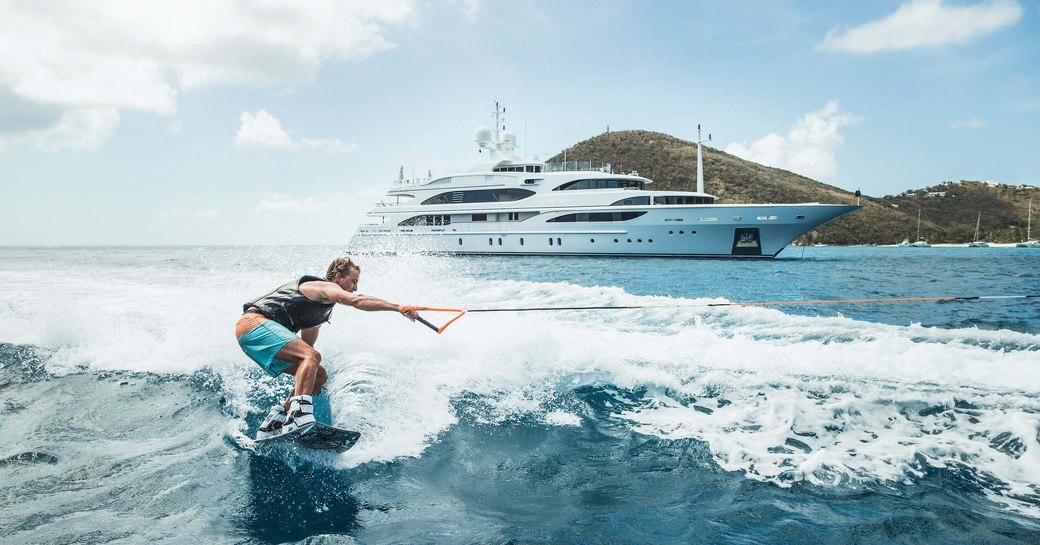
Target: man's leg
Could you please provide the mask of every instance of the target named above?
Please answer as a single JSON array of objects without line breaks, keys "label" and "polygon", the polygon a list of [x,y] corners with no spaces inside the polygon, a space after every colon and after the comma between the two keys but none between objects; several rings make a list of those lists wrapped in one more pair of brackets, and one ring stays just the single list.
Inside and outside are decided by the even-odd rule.
[{"label": "man's leg", "polygon": [[[288,342],[277,354],[275,358],[292,364],[282,372],[294,376],[294,387],[289,397],[301,395],[317,395],[326,384],[328,377],[327,372],[321,364],[321,355],[313,347],[299,339]],[[283,406],[288,410],[289,406],[289,399],[287,398]]]},{"label": "man's leg", "polygon": [[283,406],[287,412],[286,422],[282,429],[289,433],[310,426],[315,422],[313,415],[313,400],[312,396],[319,392],[327,380],[327,373],[321,365],[321,355],[308,344],[300,339],[294,339],[283,346],[276,355],[276,359],[291,363],[283,372],[294,376],[294,388],[292,394],[285,402]]}]

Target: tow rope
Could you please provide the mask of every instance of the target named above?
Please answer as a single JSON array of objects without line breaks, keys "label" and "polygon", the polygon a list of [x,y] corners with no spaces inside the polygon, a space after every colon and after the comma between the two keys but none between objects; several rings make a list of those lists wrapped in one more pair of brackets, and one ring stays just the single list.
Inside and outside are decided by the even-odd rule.
[{"label": "tow rope", "polygon": [[628,310],[662,308],[705,307],[746,306],[815,305],[847,304],[963,301],[1021,299],[1040,299],[1040,294],[1029,294],[1027,295],[986,295],[894,298],[859,299],[806,300],[711,303],[700,303],[657,305],[580,306],[572,307],[533,307],[465,309],[413,306],[402,306],[402,311],[431,312],[448,312],[457,314],[439,327],[419,316],[416,320],[439,334],[464,315],[470,313],[513,312],[539,312],[593,310]]}]

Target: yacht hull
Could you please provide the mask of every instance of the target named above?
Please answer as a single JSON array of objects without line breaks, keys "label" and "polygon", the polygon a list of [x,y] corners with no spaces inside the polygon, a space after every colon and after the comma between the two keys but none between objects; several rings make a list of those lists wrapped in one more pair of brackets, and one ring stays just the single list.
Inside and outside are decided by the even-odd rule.
[{"label": "yacht hull", "polygon": [[[708,205],[629,207],[610,207],[610,212],[623,211],[645,212],[631,221],[570,223],[550,221],[561,216],[575,213],[574,209],[556,210],[522,221],[477,222],[455,223],[439,226],[399,226],[393,217],[385,217],[382,224],[360,226],[350,244],[351,251],[361,253],[406,253],[410,252],[467,255],[523,255],[648,256],[726,258],[772,258],[795,239],[825,223],[860,208],[855,205],[807,204],[756,205]],[[598,212],[594,208],[582,212]]]}]

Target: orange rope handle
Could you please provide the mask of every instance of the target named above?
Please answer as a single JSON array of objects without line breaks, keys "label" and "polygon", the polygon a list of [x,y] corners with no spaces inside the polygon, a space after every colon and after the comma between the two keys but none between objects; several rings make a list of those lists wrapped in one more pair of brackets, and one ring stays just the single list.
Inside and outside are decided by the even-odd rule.
[{"label": "orange rope handle", "polygon": [[456,308],[443,308],[435,307],[415,306],[411,306],[401,305],[401,312],[416,311],[426,311],[449,312],[466,312],[465,310]]},{"label": "orange rope handle", "polygon": [[406,312],[413,311],[418,313],[420,311],[443,312],[452,312],[458,314],[439,327],[420,317],[416,319],[439,334],[440,334],[449,326],[464,315],[467,311],[462,309],[452,308],[424,307],[422,306],[401,306],[401,311]]}]

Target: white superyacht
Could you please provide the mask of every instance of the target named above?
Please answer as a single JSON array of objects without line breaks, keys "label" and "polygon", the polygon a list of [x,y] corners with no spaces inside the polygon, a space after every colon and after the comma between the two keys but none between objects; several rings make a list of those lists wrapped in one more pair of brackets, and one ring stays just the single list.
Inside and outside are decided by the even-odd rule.
[{"label": "white superyacht", "polygon": [[595,171],[587,162],[544,163],[528,161],[515,154],[516,135],[499,129],[499,111],[496,103],[495,130],[478,126],[474,140],[489,159],[467,172],[410,183],[400,180],[367,215],[368,223],[360,225],[350,244],[351,251],[383,253],[414,252],[480,255],[651,256],[771,258],[798,237],[842,215],[858,210],[861,206],[813,203],[791,204],[717,204],[717,197],[704,192],[699,127],[697,192],[646,190],[653,181],[636,173],[614,174],[608,165]]}]

